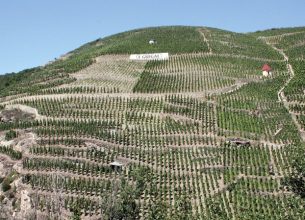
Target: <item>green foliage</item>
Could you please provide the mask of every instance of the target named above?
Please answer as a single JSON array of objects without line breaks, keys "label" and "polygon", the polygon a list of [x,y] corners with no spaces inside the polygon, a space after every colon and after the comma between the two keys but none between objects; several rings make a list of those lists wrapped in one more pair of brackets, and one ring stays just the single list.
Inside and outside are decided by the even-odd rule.
[{"label": "green foliage", "polygon": [[94,55],[91,55],[91,51],[90,53],[74,53],[66,59],[62,60],[58,60],[50,65],[49,66],[48,68],[57,69],[59,69],[65,72],[66,73],[73,73],[78,71],[94,63]]},{"label": "green foliage", "polygon": [[7,155],[11,157],[12,159],[19,160],[22,158],[22,153],[18,151],[15,151],[12,147],[8,146],[0,146],[0,153],[6,154]]},{"label": "green foliage", "polygon": [[212,28],[207,36],[211,48],[213,52],[217,53],[226,54],[230,54],[240,56],[246,56],[280,60],[282,59],[281,55],[270,47],[266,46],[266,44],[252,36],[244,34],[230,32]]},{"label": "green foliage", "polygon": [[[287,48],[294,49],[299,46],[302,46],[305,39],[305,32],[295,32],[295,33],[289,35],[283,36],[277,41],[276,46],[279,46],[280,48],[287,49]],[[291,57],[289,56],[290,59],[295,57]],[[303,30],[305,31],[305,29]]]},{"label": "green foliage", "polygon": [[294,96],[299,95],[304,95],[305,85],[305,61],[303,60],[301,61],[292,61],[292,65],[295,73],[295,75],[284,90],[285,94],[286,95],[291,98],[292,100]]},{"label": "green foliage", "polygon": [[[278,97],[279,90],[285,85],[285,94],[289,102],[289,110],[296,114],[301,125],[305,127],[303,83],[304,66],[300,56],[293,56],[299,60],[288,60],[295,69],[296,74],[289,84],[285,84],[289,78],[286,63],[280,53],[265,44],[265,40],[283,48],[286,53],[302,54],[299,40],[304,40],[302,33],[279,40],[277,36],[270,39],[256,39],[254,34],[240,34],[208,28],[184,27],[162,27],[130,31],[91,42],[70,53],[65,57],[45,66],[1,78],[0,89],[3,102],[0,109],[7,103],[27,105],[36,108],[42,117],[38,120],[0,123],[0,131],[31,128],[37,137],[37,144],[29,149],[27,157],[23,159],[23,182],[36,191],[34,205],[43,212],[56,212],[59,206],[72,212],[74,219],[89,218],[116,219],[298,219],[304,219],[304,168],[301,138],[289,112]],[[129,53],[143,53],[148,52],[171,52],[170,60],[164,61],[153,61],[137,65],[127,59]],[[288,188],[296,194],[285,194],[280,181],[291,172],[292,162],[298,153],[301,158],[296,160],[293,175],[287,179]],[[249,146],[230,145],[225,143],[228,138],[239,138],[251,141]],[[121,172],[114,172],[109,164],[117,159],[128,162]],[[0,152],[21,160],[22,154],[9,147],[0,147]],[[262,77],[261,66],[267,62],[273,69],[271,78]],[[74,80],[72,75],[89,78],[66,85]],[[157,44],[148,45],[150,38],[157,40]],[[124,83],[128,84],[128,93],[122,88]],[[62,196],[58,202],[53,194]],[[104,75],[113,79],[97,78]],[[105,60],[104,70],[99,69]],[[7,176],[3,181],[12,182]],[[122,78],[115,83],[119,74]]]},{"label": "green foliage", "polygon": [[[196,27],[189,27],[178,26],[174,27],[166,27],[148,28],[135,30],[122,33],[105,38],[101,40],[103,46],[100,46],[103,53],[112,54],[118,54],[145,53],[164,52],[168,52],[172,54],[179,53],[207,52],[207,45],[204,40],[200,33],[196,29]],[[150,39],[154,39],[158,42],[152,46],[148,43]]]},{"label": "green foliage", "polygon": [[278,91],[284,83],[285,81],[285,77],[283,76],[279,76],[272,80],[267,80],[263,82],[257,83],[258,82],[249,83],[248,85],[244,86],[240,89],[233,93],[238,94],[243,94],[243,95],[263,101],[268,100],[274,100],[278,99],[277,94]]},{"label": "green foliage", "polygon": [[299,45],[291,47],[290,48],[286,50],[286,52],[289,56],[290,57],[294,59],[304,59],[305,57],[305,45],[304,45],[300,43]]},{"label": "green foliage", "polygon": [[[155,52],[183,53],[202,52],[207,52],[207,45],[201,35],[195,27],[178,27],[170,27],[148,28],[135,30],[118,34],[94,41],[84,45],[81,47],[69,53],[67,58],[57,60],[53,63],[47,66],[47,69],[54,70],[59,70],[68,73],[76,72],[86,67],[95,62],[95,58],[101,55],[108,54],[154,53]],[[158,43],[154,45],[151,45],[147,42],[151,39],[155,39]]]},{"label": "green foliage", "polygon": [[283,183],[292,191],[298,195],[303,199],[305,199],[305,163],[304,159],[305,153],[305,147],[303,144],[302,147],[303,148],[295,149],[297,152],[292,165],[293,167],[293,171],[290,176],[285,179]]},{"label": "green foliage", "polygon": [[[171,60],[165,61],[151,61],[146,64],[145,68],[133,90],[134,92],[151,93],[182,92],[196,92],[213,91],[234,85],[237,80],[244,81],[250,81],[249,78],[257,78],[262,74],[261,71],[262,61],[254,60],[247,58],[232,57],[224,55],[197,55],[191,56],[181,55],[172,58]],[[278,76],[285,70],[285,62],[270,62]],[[270,80],[269,84],[275,83]]]},{"label": "green foliage", "polygon": [[251,132],[255,133],[260,134],[263,132],[264,125],[264,121],[261,118],[247,114],[248,113],[238,112],[228,111],[225,109],[218,109],[218,126],[224,129],[236,131],[236,130],[244,132]]},{"label": "green foliage", "polygon": [[305,28],[303,27],[296,27],[292,28],[274,28],[266,30],[261,31],[257,31],[253,33],[250,33],[250,35],[252,35],[256,37],[263,36],[267,37],[269,36],[280,35],[284,34],[297,32],[304,31],[305,31]]},{"label": "green foliage", "polygon": [[5,192],[11,189],[11,188],[10,184],[18,177],[17,173],[14,171],[12,172],[8,175],[6,176],[2,182],[2,191]]},{"label": "green foliage", "polygon": [[51,88],[56,86],[74,81],[75,80],[71,78],[66,74],[54,69],[46,67],[37,67],[30,69],[24,70],[18,73],[13,73],[0,76],[0,97],[27,93],[31,94],[35,94],[42,90],[47,88]]},{"label": "green foliage", "polygon": [[173,214],[172,212],[171,219],[176,220],[186,220],[193,219],[192,208],[191,202],[187,195],[180,195],[182,196],[177,196],[179,197],[175,200],[175,204],[174,206],[175,210]]},{"label": "green foliage", "polygon": [[13,130],[9,130],[11,131],[6,132],[5,136],[5,140],[8,141],[9,141],[16,138],[18,135],[19,134],[15,131]]},{"label": "green foliage", "polygon": [[136,202],[137,197],[136,196],[135,189],[124,181],[123,181],[121,185],[120,186],[120,198],[116,200],[109,210],[106,210],[105,216],[106,214],[107,218],[105,219],[131,220],[138,219],[140,210],[139,211],[139,206]]},{"label": "green foliage", "polygon": [[122,200],[121,203],[120,212],[118,213],[120,217],[117,219],[128,219],[132,220],[133,219],[137,219],[139,215],[139,208],[135,200],[136,198],[135,192],[133,188],[127,185],[123,187],[121,195]]},{"label": "green foliage", "polygon": [[81,220],[81,211],[79,206],[81,206],[77,203],[78,202],[74,203],[70,209],[70,210],[73,214],[71,218],[73,220]]},{"label": "green foliage", "polygon": [[[268,161],[270,160],[270,156],[269,156],[267,151],[263,148],[253,147],[255,146],[247,147],[237,147],[228,145],[224,147],[224,152],[223,150],[224,158],[224,165],[227,167],[235,167],[235,170],[242,169],[245,167],[248,168],[242,172],[249,175],[253,175],[264,176],[268,175]],[[255,169],[250,168],[255,166]]]},{"label": "green foliage", "polygon": [[217,220],[224,220],[228,219],[228,218],[223,206],[222,206],[221,202],[217,200],[209,199],[207,202],[207,207],[210,209],[209,214],[210,212],[208,219]]},{"label": "green foliage", "polygon": [[153,202],[149,207],[147,219],[150,220],[161,220],[172,219],[172,218],[168,216],[168,206],[164,201],[158,200],[157,201],[153,201]]},{"label": "green foliage", "polygon": [[147,183],[151,181],[151,170],[148,168],[143,167],[139,167],[137,168],[132,170],[130,174],[130,175],[134,180],[136,183],[136,195],[134,196],[139,197],[142,193],[144,191],[147,186],[146,182]]},{"label": "green foliage", "polygon": [[5,192],[11,189],[10,183],[8,179],[4,179],[4,181],[2,183],[2,191]]}]

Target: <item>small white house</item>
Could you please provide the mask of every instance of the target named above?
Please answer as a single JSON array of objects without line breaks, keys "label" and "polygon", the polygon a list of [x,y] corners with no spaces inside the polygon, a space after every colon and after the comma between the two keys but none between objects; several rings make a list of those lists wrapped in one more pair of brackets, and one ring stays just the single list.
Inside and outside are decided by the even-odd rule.
[{"label": "small white house", "polygon": [[270,66],[268,64],[264,64],[262,68],[263,73],[262,71],[262,73],[264,77],[267,77],[272,75],[271,69],[272,70]]},{"label": "small white house", "polygon": [[154,39],[150,39],[149,42],[150,45],[156,44],[158,42]]}]

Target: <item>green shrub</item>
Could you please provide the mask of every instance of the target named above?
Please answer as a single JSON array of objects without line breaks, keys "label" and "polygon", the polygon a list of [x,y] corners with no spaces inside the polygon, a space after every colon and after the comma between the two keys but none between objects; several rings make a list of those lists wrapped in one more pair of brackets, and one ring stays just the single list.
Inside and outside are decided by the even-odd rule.
[{"label": "green shrub", "polygon": [[2,184],[2,191],[5,192],[11,189],[10,183],[9,179],[5,179]]},{"label": "green shrub", "polygon": [[[12,147],[8,146],[0,146],[0,153],[5,154],[9,156],[13,159],[16,160],[20,160],[22,157],[22,152],[18,151],[15,151]],[[1,180],[0,182],[1,184]]]},{"label": "green shrub", "polygon": [[13,139],[17,137],[17,132],[13,130],[11,130],[7,132],[5,136],[5,140],[8,141]]}]

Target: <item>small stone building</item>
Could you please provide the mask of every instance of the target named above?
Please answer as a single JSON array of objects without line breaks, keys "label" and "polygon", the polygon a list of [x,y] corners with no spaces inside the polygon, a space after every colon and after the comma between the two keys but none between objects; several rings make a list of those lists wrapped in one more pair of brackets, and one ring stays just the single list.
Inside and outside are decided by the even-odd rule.
[{"label": "small stone building", "polygon": [[117,161],[113,161],[115,162],[112,162],[111,161],[110,166],[112,170],[119,171],[123,170],[124,164]]},{"label": "small stone building", "polygon": [[250,147],[251,144],[250,141],[241,139],[239,138],[230,138],[226,140],[226,143],[235,145],[236,146]]},{"label": "small stone building", "polygon": [[263,73],[262,71],[262,73],[264,77],[267,77],[272,75],[271,69],[272,70],[270,66],[268,64],[264,64],[262,68]]}]

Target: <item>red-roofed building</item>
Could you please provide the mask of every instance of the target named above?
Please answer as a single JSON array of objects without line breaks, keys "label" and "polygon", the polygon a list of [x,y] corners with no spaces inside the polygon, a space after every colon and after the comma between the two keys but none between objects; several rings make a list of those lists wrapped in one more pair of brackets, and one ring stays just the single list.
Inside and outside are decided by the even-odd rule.
[{"label": "red-roofed building", "polygon": [[264,75],[266,77],[271,76],[271,72],[272,68],[267,64],[264,64],[262,68],[263,73],[263,77]]}]

